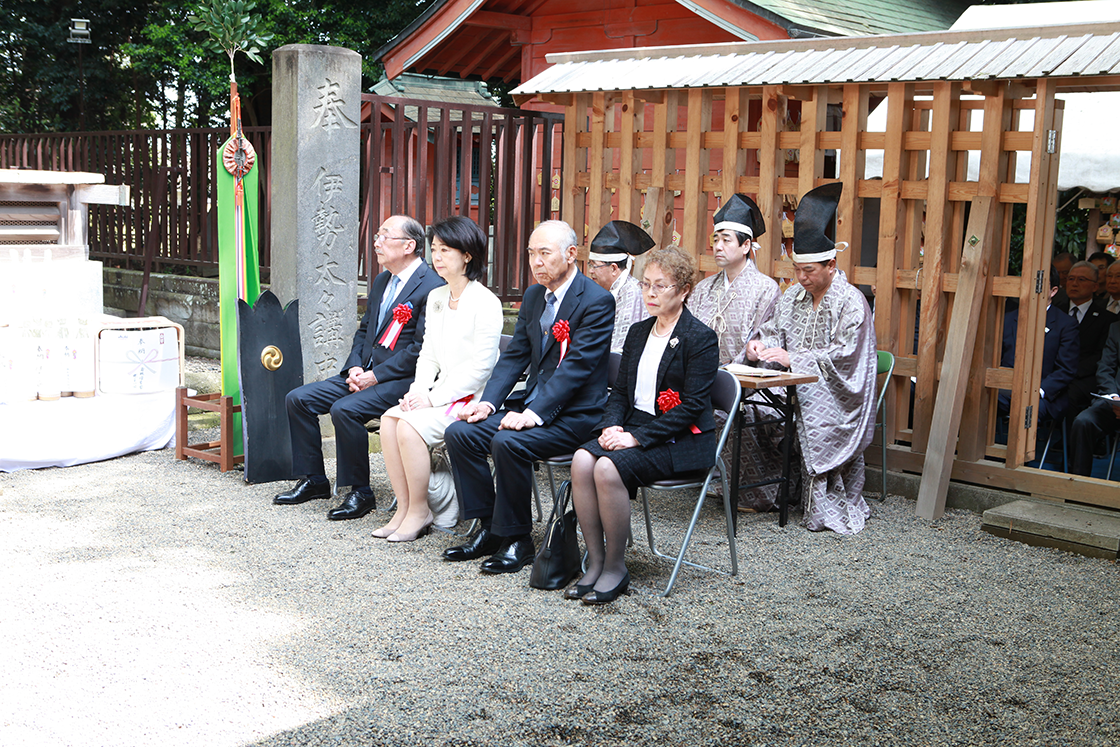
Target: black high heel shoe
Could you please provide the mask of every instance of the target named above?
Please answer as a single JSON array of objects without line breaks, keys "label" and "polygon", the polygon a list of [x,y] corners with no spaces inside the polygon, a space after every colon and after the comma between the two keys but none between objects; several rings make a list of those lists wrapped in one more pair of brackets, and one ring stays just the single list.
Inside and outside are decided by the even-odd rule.
[{"label": "black high heel shoe", "polygon": [[594,583],[583,585],[577,583],[577,584],[565,590],[563,597],[566,599],[573,600],[580,600],[585,596],[593,591]]},{"label": "black high heel shoe", "polygon": [[581,598],[584,605],[604,605],[613,602],[621,595],[627,592],[630,581],[630,576],[628,570],[623,578],[615,588],[607,591],[595,591],[593,590]]}]

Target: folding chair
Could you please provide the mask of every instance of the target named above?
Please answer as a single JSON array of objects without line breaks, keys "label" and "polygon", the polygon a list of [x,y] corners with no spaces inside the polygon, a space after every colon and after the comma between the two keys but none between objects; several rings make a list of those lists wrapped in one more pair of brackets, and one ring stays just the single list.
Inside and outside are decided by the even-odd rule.
[{"label": "folding chair", "polygon": [[[730,473],[720,456],[736,418],[740,404],[742,390],[738,381],[730,372],[720,369],[717,374],[711,390],[713,408],[730,414],[721,430],[716,449],[716,462],[711,469],[681,475],[665,480],[661,480],[640,488],[648,541],[652,552],[658,557],[676,561],[663,596],[669,596],[682,564],[708,571],[726,573],[721,570],[684,560],[685,556],[708,491],[708,486],[717,473],[722,484],[727,534],[731,564],[730,576],[737,575],[737,555],[735,539],[734,514],[727,477]],[[667,491],[672,490],[692,490],[699,488],[697,502],[677,556],[665,554],[658,550],[654,539],[647,494],[647,490]]]},{"label": "folding chair", "polygon": [[875,425],[875,429],[880,431],[881,445],[881,486],[880,503],[886,500],[886,414],[884,404],[885,394],[891,378],[895,362],[893,354],[888,351],[879,350],[877,354],[877,375],[886,374],[878,393],[877,408],[877,417]]}]

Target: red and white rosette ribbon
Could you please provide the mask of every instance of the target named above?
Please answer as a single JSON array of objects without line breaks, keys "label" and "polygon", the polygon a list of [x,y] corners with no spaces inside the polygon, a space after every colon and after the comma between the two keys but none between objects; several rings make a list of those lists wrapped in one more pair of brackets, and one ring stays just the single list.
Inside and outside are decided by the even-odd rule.
[{"label": "red and white rosette ribbon", "polygon": [[378,344],[393,350],[403,328],[412,318],[412,304],[409,302],[404,304],[399,304],[393,309],[392,314],[393,320],[386,330]]},{"label": "red and white rosette ribbon", "polygon": [[[680,394],[670,388],[659,393],[657,398],[656,403],[662,412],[666,412],[681,404]],[[700,429],[693,423],[690,427],[691,432],[697,435],[701,433]]]},{"label": "red and white rosette ribbon", "polygon": [[559,342],[561,346],[558,364],[562,362],[568,349],[570,338],[570,328],[569,323],[565,320],[559,320],[552,326],[552,333],[555,339]]},{"label": "red and white rosette ribbon", "polygon": [[453,411],[457,411],[456,408],[460,409],[473,399],[473,394],[468,394],[461,398],[450,403],[445,412],[445,416],[452,416]]}]

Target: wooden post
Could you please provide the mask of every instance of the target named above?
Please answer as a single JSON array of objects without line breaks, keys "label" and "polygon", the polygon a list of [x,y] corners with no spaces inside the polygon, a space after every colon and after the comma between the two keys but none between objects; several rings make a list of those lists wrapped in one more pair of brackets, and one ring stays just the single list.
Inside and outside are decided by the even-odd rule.
[{"label": "wooden post", "polygon": [[704,181],[708,174],[710,161],[709,151],[703,147],[704,135],[710,131],[712,106],[710,92],[703,89],[689,89],[688,94],[685,173],[683,226],[681,232],[681,244],[683,249],[693,254],[698,266],[706,253],[707,245],[708,207],[707,193],[703,191]]},{"label": "wooden post", "polygon": [[851,276],[852,270],[858,263],[862,230],[862,200],[858,195],[858,186],[864,174],[865,153],[859,146],[859,139],[866,130],[869,89],[867,85],[847,84],[843,92],[843,118],[841,136],[841,153],[840,176],[847,188],[841,195],[837,213],[836,242],[847,242],[848,250],[839,254],[837,258],[838,267],[849,275],[850,282],[855,282]]},{"label": "wooden post", "polygon": [[963,253],[960,273],[941,371],[940,384],[936,400],[917,502],[917,515],[933,521],[943,514],[968,381],[978,330],[973,322],[983,301],[992,247],[993,211],[994,197],[978,197],[973,199]]},{"label": "wooden post", "polygon": [[[996,339],[997,316],[1002,316],[1002,302],[991,293],[991,273],[982,291],[980,314],[972,318],[972,324],[977,331],[976,344],[966,391],[957,451],[959,459],[975,461],[984,457],[989,435],[986,427],[991,406],[990,390],[986,387],[986,373],[993,364],[997,365],[1001,341]],[[1008,155],[1002,146],[1004,134],[1010,127],[1013,102],[1006,97],[1007,86],[1000,86],[994,94],[986,97],[981,142],[981,159],[978,177],[978,196],[994,198],[989,226],[990,236],[999,238],[989,249],[989,256],[1000,256],[1003,242],[1009,238],[1002,233],[1005,207],[999,200],[999,186],[1007,177]]]},{"label": "wooden post", "polygon": [[781,258],[782,241],[781,222],[781,198],[777,179],[783,175],[782,170],[784,166],[782,151],[778,146],[778,135],[783,129],[786,117],[787,99],[776,86],[764,86],[763,90],[760,126],[760,143],[758,154],[760,172],[759,177],[758,204],[768,230],[759,241],[761,247],[758,251],[757,266],[766,275],[775,277],[775,262]]},{"label": "wooden post", "polygon": [[956,245],[949,230],[949,186],[956,174],[956,157],[950,146],[952,132],[959,118],[960,84],[948,82],[935,82],[934,87],[928,187],[926,206],[926,233],[921,271],[921,308],[917,359],[912,452],[925,453],[930,430],[937,381],[936,374],[937,349],[944,304],[943,284],[944,266],[953,250],[946,247]]}]

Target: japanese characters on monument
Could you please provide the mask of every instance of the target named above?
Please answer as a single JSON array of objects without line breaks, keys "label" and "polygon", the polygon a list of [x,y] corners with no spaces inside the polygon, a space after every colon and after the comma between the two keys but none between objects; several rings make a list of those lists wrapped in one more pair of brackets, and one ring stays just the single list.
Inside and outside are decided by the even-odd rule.
[{"label": "japanese characters on monument", "polygon": [[337,373],[347,355],[357,326],[358,204],[360,140],[360,92],[361,56],[343,48],[308,45],[290,45],[274,50],[272,221],[272,289],[283,305],[299,297],[301,340],[304,352],[304,381],[315,381]]}]

